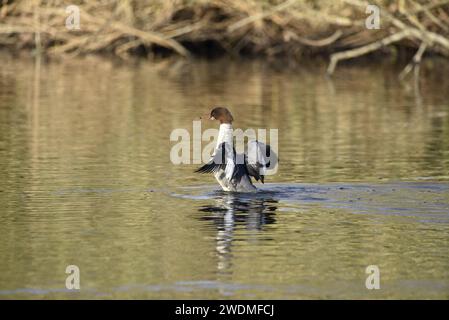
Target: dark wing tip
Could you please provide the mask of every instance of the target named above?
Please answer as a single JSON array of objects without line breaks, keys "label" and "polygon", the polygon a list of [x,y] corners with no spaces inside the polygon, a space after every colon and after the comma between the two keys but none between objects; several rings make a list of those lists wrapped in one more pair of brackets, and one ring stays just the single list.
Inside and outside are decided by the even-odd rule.
[{"label": "dark wing tip", "polygon": [[221,168],[223,168],[223,164],[216,164],[214,162],[208,163],[202,166],[193,172],[198,173],[215,173]]}]

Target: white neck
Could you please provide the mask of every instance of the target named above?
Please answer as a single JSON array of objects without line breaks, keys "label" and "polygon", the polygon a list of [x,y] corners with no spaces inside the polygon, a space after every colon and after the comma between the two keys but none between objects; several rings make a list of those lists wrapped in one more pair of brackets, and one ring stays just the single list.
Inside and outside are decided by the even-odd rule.
[{"label": "white neck", "polygon": [[221,123],[223,124],[220,124],[218,138],[217,142],[217,146],[222,143],[225,142],[229,143],[232,147],[233,143],[233,131],[232,124],[225,123]]}]

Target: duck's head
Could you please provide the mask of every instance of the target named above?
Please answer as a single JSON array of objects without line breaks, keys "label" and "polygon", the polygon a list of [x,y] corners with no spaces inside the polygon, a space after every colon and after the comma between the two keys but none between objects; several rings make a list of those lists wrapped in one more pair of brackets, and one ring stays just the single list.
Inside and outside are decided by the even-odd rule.
[{"label": "duck's head", "polygon": [[226,123],[228,124],[232,124],[233,120],[234,120],[232,115],[230,111],[227,108],[223,107],[216,107],[210,112],[210,116],[209,119],[212,120],[216,120],[220,121],[220,124]]}]

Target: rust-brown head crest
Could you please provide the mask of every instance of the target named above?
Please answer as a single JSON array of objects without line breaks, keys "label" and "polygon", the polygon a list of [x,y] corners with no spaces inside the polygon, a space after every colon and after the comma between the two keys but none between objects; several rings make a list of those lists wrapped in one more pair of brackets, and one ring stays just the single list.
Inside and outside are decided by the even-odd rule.
[{"label": "rust-brown head crest", "polygon": [[224,123],[232,124],[233,120],[234,120],[232,115],[230,111],[226,108],[224,107],[217,107],[213,109],[210,114],[210,119],[212,120],[216,120],[220,121],[221,124]]}]

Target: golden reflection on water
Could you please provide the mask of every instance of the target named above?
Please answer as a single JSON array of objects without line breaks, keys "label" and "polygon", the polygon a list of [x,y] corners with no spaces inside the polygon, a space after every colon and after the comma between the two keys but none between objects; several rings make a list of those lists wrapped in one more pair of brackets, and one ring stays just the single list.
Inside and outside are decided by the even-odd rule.
[{"label": "golden reflection on water", "polygon": [[[449,107],[448,79],[424,72],[419,95],[397,81],[397,73],[384,67],[341,68],[334,79],[325,78],[320,67],[293,71],[276,71],[262,63],[190,62],[137,63],[134,67],[92,58],[47,64],[4,57],[5,62],[0,72],[0,238],[0,297],[59,298],[293,298],[449,297],[448,253]],[[186,128],[192,134],[192,122],[215,105],[229,105],[240,128],[278,128],[280,165],[277,175],[267,177],[266,190],[277,189],[254,199],[214,193],[214,178],[194,174],[195,165],[175,166],[170,163],[170,132],[176,128]],[[382,272],[383,290],[371,293],[364,288],[364,267],[378,263]],[[81,293],[65,292],[65,266],[75,264],[81,268]],[[369,186],[365,191],[360,184],[347,186],[344,182],[353,181]],[[403,184],[378,184],[393,181],[408,181]],[[203,129],[216,126],[205,121]],[[409,188],[410,181],[417,183],[418,188]]]}]

